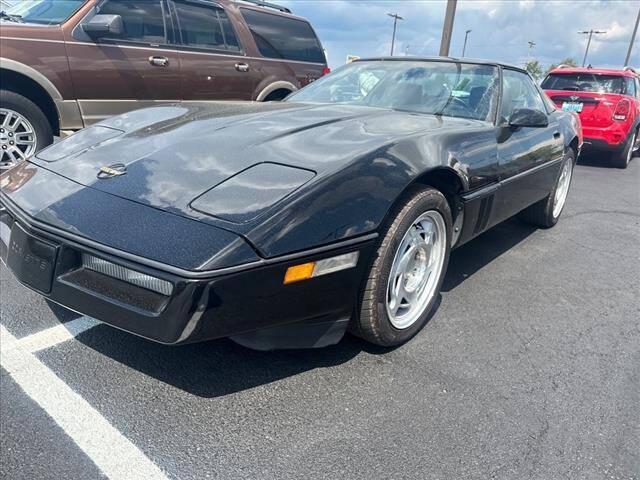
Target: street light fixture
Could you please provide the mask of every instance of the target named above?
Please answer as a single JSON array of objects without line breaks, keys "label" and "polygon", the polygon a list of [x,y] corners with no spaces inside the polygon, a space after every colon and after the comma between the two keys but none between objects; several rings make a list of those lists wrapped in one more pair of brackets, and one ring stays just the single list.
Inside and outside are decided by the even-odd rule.
[{"label": "street light fixture", "polygon": [[585,65],[589,49],[593,34],[606,34],[607,32],[603,30],[598,30],[590,29],[592,30],[584,31],[579,31],[578,34],[585,34],[589,35],[587,44],[582,64],[582,67],[586,66]]},{"label": "street light fixture", "polygon": [[468,34],[473,31],[471,30],[466,30],[465,35],[463,47],[462,54],[462,58],[464,58],[467,44],[467,42]]},{"label": "street light fixture", "polygon": [[390,55],[393,56],[394,46],[396,33],[397,21],[400,20],[404,20],[404,18],[400,16],[396,13],[395,14],[389,13],[386,14],[394,19],[394,22],[392,39],[391,50]]}]

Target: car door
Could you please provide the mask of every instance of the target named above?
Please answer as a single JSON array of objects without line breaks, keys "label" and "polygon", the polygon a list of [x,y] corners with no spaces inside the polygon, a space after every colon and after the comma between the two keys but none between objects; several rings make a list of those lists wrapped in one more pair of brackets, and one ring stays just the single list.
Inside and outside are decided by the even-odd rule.
[{"label": "car door", "polygon": [[[526,74],[516,70],[502,69],[502,94],[497,132],[498,156],[498,165],[500,180],[500,187],[496,199],[493,223],[497,223],[509,217],[546,196],[550,191],[557,175],[563,153],[563,140],[556,116],[551,114],[531,78]],[[547,115],[548,126],[526,127],[515,127],[509,124],[509,120],[517,109],[537,110]]]},{"label": "car door", "polygon": [[257,79],[257,72],[251,68],[250,62],[245,58],[239,39],[231,22],[224,9],[210,1],[202,0],[172,0],[171,5],[176,20],[178,48],[181,68],[181,91],[183,100],[251,100]]},{"label": "car door", "polygon": [[[180,96],[179,58],[176,49],[170,46],[173,30],[166,3],[162,0],[103,0],[74,30],[66,45],[74,87],[85,125],[89,125],[107,117],[162,102],[175,102]],[[119,15],[122,20],[122,33],[105,35],[98,38],[92,38],[84,32],[82,26],[97,15]]]}]

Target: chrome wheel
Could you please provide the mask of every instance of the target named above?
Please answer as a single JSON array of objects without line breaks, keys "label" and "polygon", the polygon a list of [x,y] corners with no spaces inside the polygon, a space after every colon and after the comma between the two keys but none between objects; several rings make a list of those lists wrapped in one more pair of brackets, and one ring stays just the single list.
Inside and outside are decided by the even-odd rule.
[{"label": "chrome wheel", "polygon": [[22,115],[15,111],[1,107],[0,112],[0,168],[4,169],[12,167],[23,161],[35,153],[37,145],[37,140],[34,128],[30,122]]},{"label": "chrome wheel", "polygon": [[387,284],[386,303],[387,314],[392,325],[398,329],[406,329],[417,321],[435,295],[441,273],[443,269],[445,260],[447,235],[445,221],[441,214],[434,210],[430,210],[416,219],[404,236],[395,254]]},{"label": "chrome wheel", "polygon": [[555,192],[553,209],[552,214],[554,218],[558,217],[562,211],[567,198],[572,174],[573,163],[570,159],[566,159],[563,165]]}]

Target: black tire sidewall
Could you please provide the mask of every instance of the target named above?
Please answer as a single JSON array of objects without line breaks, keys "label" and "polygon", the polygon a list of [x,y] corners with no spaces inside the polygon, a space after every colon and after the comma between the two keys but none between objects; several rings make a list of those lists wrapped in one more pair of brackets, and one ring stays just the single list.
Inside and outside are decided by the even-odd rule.
[{"label": "black tire sidewall", "polygon": [[630,132],[625,144],[625,147],[619,152],[614,155],[614,164],[617,168],[626,169],[628,166],[632,157],[629,157],[629,151],[633,149],[635,141],[635,137],[638,133],[638,129],[632,129]]},{"label": "black tire sidewall", "polygon": [[[374,310],[376,329],[382,343],[386,345],[398,345],[405,342],[414,336],[424,325],[428,320],[433,312],[434,307],[439,300],[439,294],[446,272],[449,259],[452,229],[452,224],[450,208],[444,196],[435,189],[423,189],[416,192],[407,203],[413,202],[418,195],[419,199],[408,209],[401,209],[387,229],[383,238],[389,238],[388,243],[378,251],[381,261],[374,267],[379,271],[371,273],[376,275],[377,281],[375,287],[376,308]],[[436,292],[418,320],[413,325],[401,330],[396,328],[391,324],[386,309],[387,284],[396,252],[405,234],[418,216],[430,210],[434,210],[441,214],[444,220],[446,228],[446,247],[442,270],[436,286]]]},{"label": "black tire sidewall", "polygon": [[17,93],[6,90],[0,90],[0,107],[6,108],[14,111],[24,116],[30,122],[34,129],[36,136],[36,151],[40,151],[47,146],[53,143],[53,134],[51,126],[45,115],[37,105],[27,98]]}]

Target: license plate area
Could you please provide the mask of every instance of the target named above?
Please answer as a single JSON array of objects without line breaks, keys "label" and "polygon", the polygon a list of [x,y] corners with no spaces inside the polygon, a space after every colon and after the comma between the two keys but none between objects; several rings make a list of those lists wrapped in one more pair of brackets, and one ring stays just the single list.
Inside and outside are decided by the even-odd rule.
[{"label": "license plate area", "polygon": [[13,272],[19,281],[43,293],[50,293],[58,251],[58,246],[35,237],[26,232],[19,224],[13,222],[7,250],[6,264]]},{"label": "license plate area", "polygon": [[563,102],[562,105],[562,109],[563,111],[567,111],[579,113],[582,112],[583,108],[583,103],[579,102]]}]

